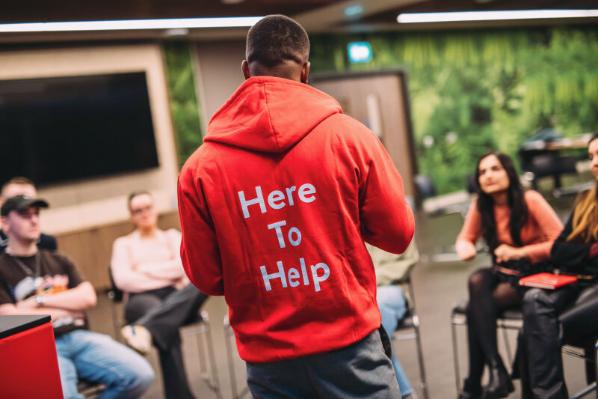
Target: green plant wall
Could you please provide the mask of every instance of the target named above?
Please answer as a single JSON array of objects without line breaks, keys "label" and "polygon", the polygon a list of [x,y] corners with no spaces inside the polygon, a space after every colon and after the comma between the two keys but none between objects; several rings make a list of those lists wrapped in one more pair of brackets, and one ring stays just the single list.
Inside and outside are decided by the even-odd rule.
[{"label": "green plant wall", "polygon": [[[421,173],[432,176],[440,193],[464,189],[466,176],[472,174],[476,159],[483,153],[491,149],[498,149],[516,157],[518,146],[540,128],[552,127],[566,136],[573,136],[598,129],[598,27],[587,27],[531,29],[450,31],[423,33],[384,33],[348,36],[328,35],[313,36],[311,60],[313,72],[360,70],[376,70],[401,67],[407,71],[418,162]],[[367,40],[372,44],[374,57],[370,63],[349,65],[346,60],[345,51],[347,43],[354,40]]]},{"label": "green plant wall", "polygon": [[188,43],[178,42],[164,45],[167,81],[170,99],[170,107],[177,146],[179,168],[202,142],[201,120],[199,113],[199,102],[196,95],[196,88],[191,48]]}]

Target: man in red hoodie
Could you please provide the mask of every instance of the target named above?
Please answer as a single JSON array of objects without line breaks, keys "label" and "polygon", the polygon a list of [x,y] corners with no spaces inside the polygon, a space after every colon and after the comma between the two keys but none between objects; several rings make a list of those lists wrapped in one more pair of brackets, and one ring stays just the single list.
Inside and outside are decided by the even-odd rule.
[{"label": "man in red hoodie", "polygon": [[309,39],[304,29],[290,18],[274,14],[264,18],[250,29],[242,68],[246,80],[212,118],[203,145],[186,161],[179,178],[178,195],[182,234],[181,253],[184,267],[190,279],[203,293],[225,296],[240,355],[248,363],[248,384],[254,396],[264,398],[399,398],[399,390],[379,330],[381,320],[376,301],[376,277],[364,240],[389,252],[402,253],[410,243],[414,228],[413,214],[405,201],[402,180],[387,152],[374,134],[359,122],[343,114],[337,101],[307,84],[309,72]]}]

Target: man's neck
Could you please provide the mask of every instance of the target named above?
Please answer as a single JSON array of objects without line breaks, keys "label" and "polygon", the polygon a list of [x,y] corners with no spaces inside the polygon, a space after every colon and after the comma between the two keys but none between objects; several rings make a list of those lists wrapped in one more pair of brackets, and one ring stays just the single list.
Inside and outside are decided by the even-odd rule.
[{"label": "man's neck", "polygon": [[36,254],[38,250],[37,246],[36,241],[30,242],[21,242],[14,240],[9,240],[6,250],[7,253],[14,256],[32,256]]},{"label": "man's neck", "polygon": [[258,63],[252,63],[250,71],[251,76],[271,76],[291,80],[298,82],[302,82],[302,66],[296,62],[290,60],[286,60],[281,63],[272,67],[265,67]]}]

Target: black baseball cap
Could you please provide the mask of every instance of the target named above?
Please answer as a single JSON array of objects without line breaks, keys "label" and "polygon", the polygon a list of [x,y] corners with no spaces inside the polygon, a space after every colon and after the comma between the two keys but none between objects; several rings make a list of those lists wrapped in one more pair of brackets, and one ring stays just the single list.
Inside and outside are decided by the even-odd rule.
[{"label": "black baseball cap", "polygon": [[43,199],[38,198],[34,198],[22,195],[18,195],[7,199],[2,206],[0,212],[3,217],[7,216],[10,212],[14,211],[18,212],[22,212],[26,210],[31,207],[40,208],[49,208],[49,203]]}]

